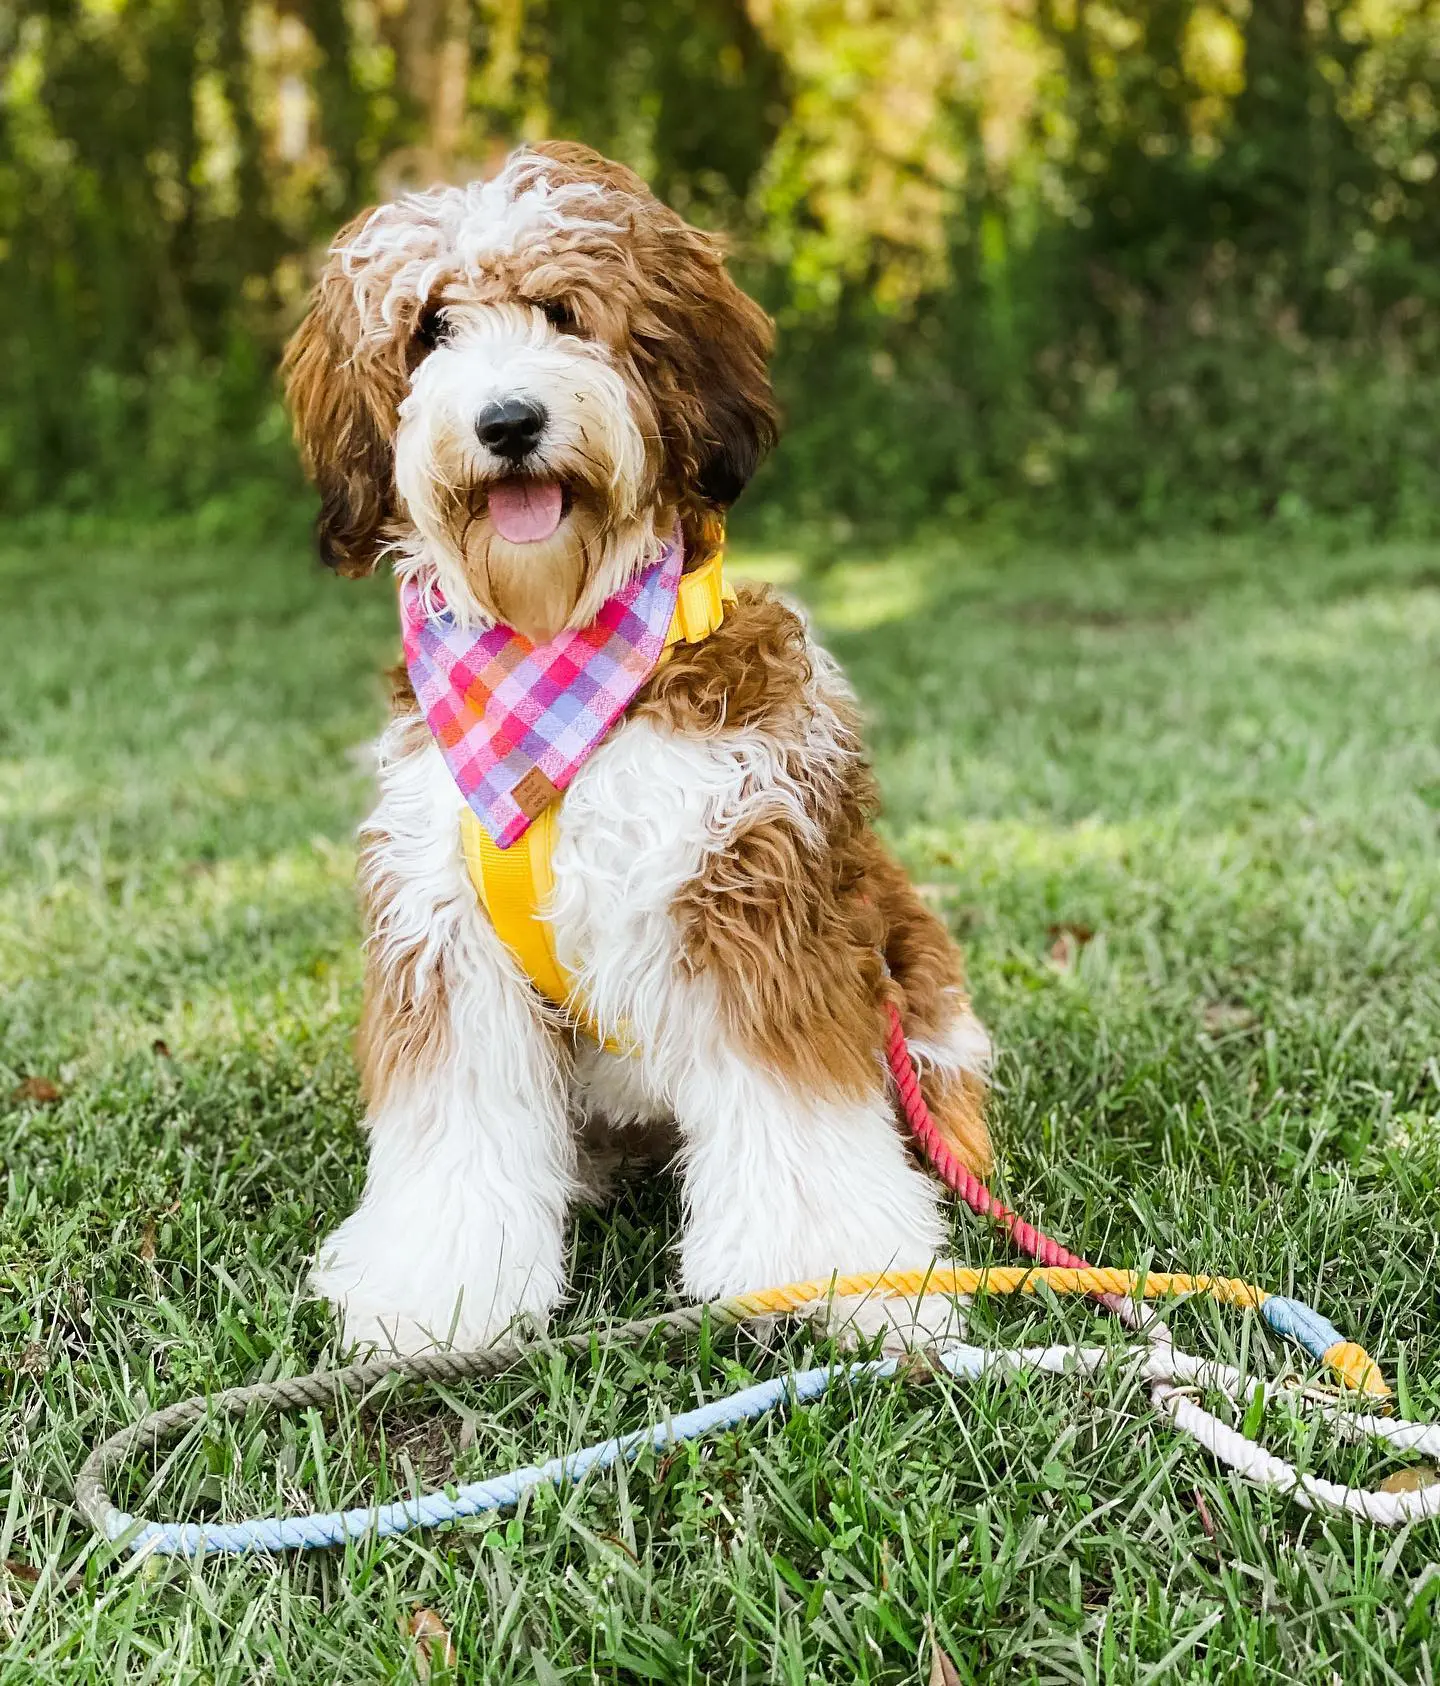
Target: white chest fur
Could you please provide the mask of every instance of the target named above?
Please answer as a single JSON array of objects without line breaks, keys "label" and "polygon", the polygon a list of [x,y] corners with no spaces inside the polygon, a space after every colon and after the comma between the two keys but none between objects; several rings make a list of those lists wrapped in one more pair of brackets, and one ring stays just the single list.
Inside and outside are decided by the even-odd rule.
[{"label": "white chest fur", "polygon": [[[556,889],[548,910],[558,955],[584,992],[591,1011],[608,1029],[623,1022],[645,1041],[664,1039],[680,963],[679,937],[669,912],[678,894],[702,871],[707,853],[724,848],[738,827],[796,797],[784,775],[782,748],[762,735],[681,736],[644,719],[622,722],[579,771],[562,801],[552,862]],[[460,848],[461,795],[434,743],[402,753],[416,723],[401,720],[383,736],[378,749],[380,800],[363,829],[368,847],[409,908],[391,910],[387,924],[400,923],[410,937],[427,912],[446,927],[470,909],[499,965],[506,965],[506,952],[495,938],[466,871]]]}]

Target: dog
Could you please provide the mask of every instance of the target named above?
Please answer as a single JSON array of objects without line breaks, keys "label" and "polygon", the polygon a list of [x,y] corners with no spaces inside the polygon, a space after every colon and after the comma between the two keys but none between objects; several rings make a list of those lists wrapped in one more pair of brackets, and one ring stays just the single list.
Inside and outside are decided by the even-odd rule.
[{"label": "dog", "polygon": [[[985,1117],[989,1042],[968,1001],[961,953],[871,828],[878,804],[852,692],[799,613],[765,587],[744,586],[710,636],[670,651],[570,783],[556,812],[548,928],[595,1024],[624,1031],[624,1048],[585,1037],[533,986],[480,904],[461,849],[462,794],[404,672],[397,669],[393,717],[378,744],[378,801],[361,831],[360,887],[368,939],[359,1053],[370,1157],[362,1200],[319,1250],[310,1280],[341,1311],[346,1342],[411,1353],[438,1344],[483,1347],[519,1318],[542,1323],[566,1294],[567,1215],[579,1200],[603,1197],[622,1158],[671,1157],[684,1193],[678,1282],[696,1300],[850,1271],[924,1266],[946,1248],[939,1188],[913,1158],[888,1091],[883,1046],[888,1003],[898,1006],[936,1123],[966,1164],[983,1172],[991,1155]],[[634,173],[573,142],[519,149],[489,181],[409,195],[358,216],[340,231],[283,366],[301,456],[321,498],[316,535],[323,560],[343,576],[367,576],[383,562],[466,629],[510,628],[531,646],[583,627],[673,544],[689,573],[716,558],[726,513],[777,440],[770,320],[727,273],[721,243],[662,204]]]}]

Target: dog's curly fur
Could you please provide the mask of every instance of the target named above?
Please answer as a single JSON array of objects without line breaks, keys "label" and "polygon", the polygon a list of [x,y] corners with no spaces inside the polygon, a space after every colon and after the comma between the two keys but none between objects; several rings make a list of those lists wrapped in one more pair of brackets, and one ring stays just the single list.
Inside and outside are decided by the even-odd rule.
[{"label": "dog's curly fur", "polygon": [[[313,1281],[344,1310],[348,1335],[410,1350],[437,1341],[483,1344],[520,1313],[543,1318],[564,1294],[565,1215],[576,1197],[596,1193],[617,1149],[669,1143],[686,1195],[679,1275],[701,1297],[842,1271],[925,1264],[944,1243],[936,1190],[910,1158],[887,1099],[882,1049],[886,1001],[898,1003],[942,1129],[973,1168],[989,1161],[983,1109],[988,1040],[968,1006],[959,952],[872,831],[876,799],[850,691],[797,612],[763,588],[746,587],[716,634],[673,655],[574,779],[560,812],[551,918],[559,951],[601,1023],[624,1026],[637,1051],[622,1057],[576,1042],[522,977],[479,906],[460,855],[460,796],[399,673],[393,722],[379,743],[380,798],[363,832],[361,876],[369,945],[360,1049],[372,1158],[362,1203],[321,1249]],[[581,624],[652,559],[678,524],[691,568],[715,551],[725,514],[776,439],[768,318],[728,277],[719,243],[658,202],[635,174],[571,143],[519,151],[493,181],[408,197],[358,216],[342,232],[286,358],[287,389],[304,460],[321,493],[320,555],[341,574],[365,575],[388,555],[401,575],[438,588],[461,624],[508,623],[537,638]],[[495,488],[514,476],[547,488],[562,514],[550,532],[516,543],[490,514]],[[498,457],[476,432],[484,406],[517,398],[536,405],[544,421],[523,462]]]}]

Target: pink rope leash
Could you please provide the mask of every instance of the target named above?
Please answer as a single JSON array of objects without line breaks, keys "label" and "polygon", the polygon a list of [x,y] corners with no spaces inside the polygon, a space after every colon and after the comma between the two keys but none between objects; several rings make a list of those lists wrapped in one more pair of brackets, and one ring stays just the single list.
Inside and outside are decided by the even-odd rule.
[{"label": "pink rope leash", "polygon": [[906,1039],[898,1009],[893,1002],[887,1004],[889,1026],[885,1050],[905,1117],[926,1157],[943,1182],[980,1216],[987,1216],[1005,1228],[1020,1249],[1043,1265],[1088,1270],[1089,1264],[1007,1208],[964,1165],[939,1132],[922,1093],[918,1073]]},{"label": "pink rope leash", "polygon": [[[918,1072],[907,1042],[898,1008],[889,1001],[886,1054],[905,1118],[927,1160],[945,1185],[979,1215],[988,1217],[1005,1229],[1019,1248],[1042,1265],[1081,1269],[1094,1267],[1006,1207],[959,1159],[937,1128],[922,1092]],[[1095,1299],[1130,1327],[1153,1328],[1158,1334],[1165,1326],[1145,1308],[1116,1293],[1096,1294]]]}]

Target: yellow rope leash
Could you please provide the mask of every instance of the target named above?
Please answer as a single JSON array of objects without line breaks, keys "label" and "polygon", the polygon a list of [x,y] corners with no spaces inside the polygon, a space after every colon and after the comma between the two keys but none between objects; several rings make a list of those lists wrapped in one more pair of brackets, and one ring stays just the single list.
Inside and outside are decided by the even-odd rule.
[{"label": "yellow rope leash", "polygon": [[1167,1272],[1139,1273],[1125,1269],[1005,1266],[975,1268],[936,1266],[929,1269],[850,1275],[785,1285],[736,1296],[724,1302],[727,1313],[738,1319],[786,1313],[831,1298],[850,1298],[875,1294],[912,1299],[925,1295],[1035,1294],[1042,1285],[1061,1295],[1115,1295],[1130,1299],[1155,1300],[1183,1296],[1202,1296],[1230,1306],[1257,1308],[1276,1331],[1293,1337],[1324,1362],[1343,1384],[1375,1399],[1390,1399],[1392,1392],[1378,1365],[1359,1344],[1344,1340],[1329,1322],[1299,1302],[1281,1297],[1240,1279]]}]

